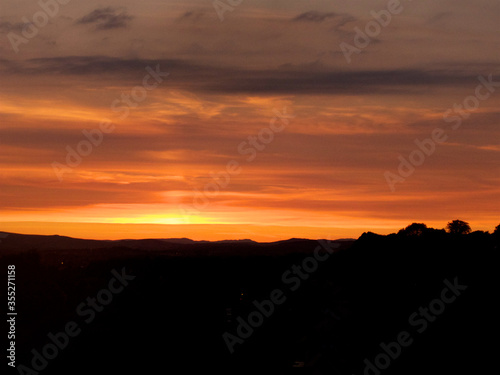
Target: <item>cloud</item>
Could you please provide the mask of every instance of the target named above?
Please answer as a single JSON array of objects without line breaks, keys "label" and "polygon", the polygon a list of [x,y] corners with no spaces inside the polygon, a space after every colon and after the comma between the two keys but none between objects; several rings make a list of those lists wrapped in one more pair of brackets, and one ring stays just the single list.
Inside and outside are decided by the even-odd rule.
[{"label": "cloud", "polygon": [[83,24],[93,24],[96,26],[96,30],[105,30],[117,28],[124,28],[128,27],[130,22],[134,18],[125,11],[117,8],[107,7],[105,8],[100,8],[96,9],[79,19],[76,23]]},{"label": "cloud", "polygon": [[328,20],[335,22],[335,30],[347,23],[356,21],[356,18],[348,14],[340,14],[333,12],[308,11],[300,14],[292,19],[293,22],[299,22],[320,23],[324,22]]},{"label": "cloud", "polygon": [[63,56],[65,57],[45,58],[39,58],[27,60],[23,63],[4,59],[0,59],[0,66],[5,72],[9,72],[13,74],[23,74],[76,75],[121,74],[127,75],[132,72],[141,72],[148,66],[153,66],[159,63],[163,66],[167,67],[176,67],[183,62],[175,60],[164,60],[160,61],[135,59],[127,59],[99,56]]},{"label": "cloud", "polygon": [[302,13],[297,16],[292,20],[294,21],[315,22],[322,22],[329,18],[334,18],[338,16],[336,13],[332,12],[324,13],[325,12],[311,11],[307,11],[309,12]]},{"label": "cloud", "polygon": [[237,93],[258,94],[319,94],[342,95],[393,94],[426,92],[433,87],[462,87],[467,84],[472,88],[477,81],[477,67],[471,66],[467,69],[455,68],[445,65],[431,69],[426,68],[346,71],[333,70],[317,64],[285,65],[279,67],[263,69],[246,69],[239,67],[222,67],[198,64],[189,60],[177,59],[152,60],[130,59],[100,56],[68,56],[64,57],[30,59],[23,62],[14,62],[0,59],[0,71],[11,74],[61,75],[97,75],[104,74],[125,79],[136,79],[135,75],[144,72],[145,67],[160,65],[162,71],[169,71],[175,79],[170,83],[171,87],[184,88],[189,87],[198,91],[227,94]]},{"label": "cloud", "polygon": [[319,94],[342,95],[385,94],[408,93],[415,93],[420,89],[426,90],[433,86],[457,86],[472,83],[476,77],[466,73],[452,74],[441,71],[430,71],[419,69],[371,70],[352,72],[333,71],[275,70],[247,71],[235,72],[235,77],[230,73],[221,79],[206,83],[206,89],[228,93],[239,92],[265,94]]},{"label": "cloud", "polygon": [[178,19],[178,21],[189,20],[196,22],[197,22],[206,15],[206,12],[202,11],[187,11],[181,15]]},{"label": "cloud", "polygon": [[23,29],[25,27],[32,24],[30,22],[26,23],[17,23],[13,24],[9,22],[0,22],[0,33],[16,32],[20,33]]}]

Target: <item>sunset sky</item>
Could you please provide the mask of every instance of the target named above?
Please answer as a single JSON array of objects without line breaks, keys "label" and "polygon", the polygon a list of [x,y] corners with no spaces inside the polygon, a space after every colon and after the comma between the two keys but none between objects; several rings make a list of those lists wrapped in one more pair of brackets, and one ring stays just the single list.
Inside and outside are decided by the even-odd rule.
[{"label": "sunset sky", "polygon": [[[357,237],[365,231],[391,233],[415,221],[441,229],[454,218],[469,222],[473,230],[493,230],[500,222],[500,43],[499,0],[426,0],[402,1],[383,27],[373,19],[393,1],[264,0],[234,1],[191,0],[156,0],[62,1],[44,11],[37,1],[3,0],[0,7],[0,230],[37,234],[55,234],[94,238],[186,237],[197,239],[249,238],[265,241],[294,237],[327,238]],[[397,172],[403,157],[407,162],[411,156],[420,163],[406,178]],[[427,155],[416,144],[434,135],[443,142],[428,141]],[[79,162],[67,157],[68,151],[80,149]],[[361,47],[358,30],[372,33]],[[343,53],[342,45],[358,49],[353,54]],[[92,145],[83,132],[96,136]],[[390,186],[388,175],[399,179]]]}]

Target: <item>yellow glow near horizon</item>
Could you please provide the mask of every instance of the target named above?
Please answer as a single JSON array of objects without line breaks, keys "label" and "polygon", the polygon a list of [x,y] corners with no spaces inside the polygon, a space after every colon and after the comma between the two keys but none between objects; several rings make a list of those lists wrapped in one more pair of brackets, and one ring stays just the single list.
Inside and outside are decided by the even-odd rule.
[{"label": "yellow glow near horizon", "polygon": [[197,215],[196,216],[192,215],[183,217],[179,217],[179,215],[170,214],[172,215],[157,214],[159,215],[145,215],[137,217],[127,217],[113,218],[102,220],[106,223],[129,224],[172,224],[176,225],[185,224],[211,224],[215,222],[211,219],[205,217]]}]

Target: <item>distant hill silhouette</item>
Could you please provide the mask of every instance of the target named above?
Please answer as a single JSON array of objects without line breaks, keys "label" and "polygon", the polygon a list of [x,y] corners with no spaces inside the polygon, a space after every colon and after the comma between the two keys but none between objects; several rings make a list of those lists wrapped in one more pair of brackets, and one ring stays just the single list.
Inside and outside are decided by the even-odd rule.
[{"label": "distant hill silhouette", "polygon": [[[234,256],[279,256],[311,253],[318,245],[318,241],[305,239],[292,239],[281,241],[261,243],[246,239],[240,240],[205,241],[196,241],[186,238],[160,239],[93,240],[81,239],[55,235],[28,235],[3,232],[6,236],[0,244],[0,255],[14,255],[28,251],[36,252],[43,264],[59,264],[64,261],[66,265],[73,264],[79,264],[86,266],[92,261],[103,261],[108,259],[141,258],[145,256],[164,257]],[[338,244],[340,250],[348,247],[356,240],[341,239],[333,242]]]},{"label": "distant hill silhouette", "polygon": [[[29,235],[4,232],[0,232],[5,236],[2,242],[1,249],[6,250],[28,250],[32,249],[41,250],[70,250],[93,249],[106,249],[122,247],[139,250],[165,250],[178,249],[178,245],[201,245],[210,246],[234,244],[255,246],[256,247],[283,244],[288,244],[310,242],[314,242],[314,240],[296,238],[280,241],[261,243],[248,239],[210,241],[201,240],[197,241],[186,238],[146,239],[101,240],[94,240],[74,238],[65,236],[55,235]],[[339,239],[332,242],[354,242],[356,239]]]}]

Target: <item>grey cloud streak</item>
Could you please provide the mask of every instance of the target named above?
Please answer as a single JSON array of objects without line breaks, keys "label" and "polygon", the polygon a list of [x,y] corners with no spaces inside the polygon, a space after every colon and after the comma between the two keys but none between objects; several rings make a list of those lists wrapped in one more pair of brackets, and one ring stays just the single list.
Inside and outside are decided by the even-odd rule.
[{"label": "grey cloud streak", "polygon": [[[419,90],[427,91],[433,87],[445,86],[449,87],[472,86],[477,79],[478,72],[472,67],[468,69],[464,66],[454,69],[450,66],[437,66],[431,70],[426,68],[381,70],[335,71],[328,68],[311,65],[295,66],[286,66],[264,69],[246,69],[235,67],[204,66],[191,61],[176,59],[152,60],[113,58],[101,56],[69,56],[53,58],[38,58],[15,63],[7,60],[0,60],[0,71],[10,74],[63,75],[81,76],[86,75],[103,75],[111,79],[135,79],[134,73],[142,73],[144,67],[159,64],[162,68],[171,72],[173,79],[170,87],[182,87],[190,90],[220,93],[297,94],[359,95],[375,93],[380,94],[413,93]],[[497,70],[485,70],[494,66],[483,65],[481,70],[488,74]]]},{"label": "grey cloud streak", "polygon": [[81,18],[76,22],[79,24],[93,24],[96,26],[96,30],[104,30],[118,28],[123,28],[128,27],[130,22],[134,18],[125,11],[127,10],[121,10],[116,8],[108,7],[105,8],[99,8],[94,10]]}]

